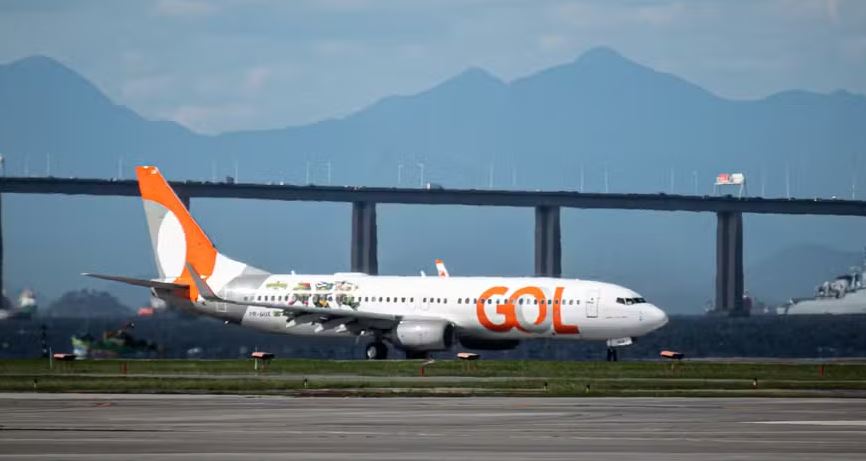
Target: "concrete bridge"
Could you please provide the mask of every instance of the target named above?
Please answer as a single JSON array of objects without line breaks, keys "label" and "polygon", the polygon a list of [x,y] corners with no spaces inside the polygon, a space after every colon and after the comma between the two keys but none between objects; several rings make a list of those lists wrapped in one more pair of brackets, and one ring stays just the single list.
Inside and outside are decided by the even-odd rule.
[{"label": "concrete bridge", "polygon": [[[736,316],[743,313],[743,213],[807,215],[866,216],[866,201],[826,199],[775,199],[655,194],[630,194],[491,190],[425,189],[409,188],[304,186],[243,183],[239,184],[186,181],[170,183],[189,209],[191,198],[233,198],[267,200],[339,202],[352,203],[351,231],[351,270],[373,274],[378,273],[376,210],[377,203],[405,204],[531,207],[535,209],[535,275],[557,277],[561,276],[561,239],[560,208],[711,212],[717,215],[715,308]],[[126,196],[139,196],[137,181],[130,180],[38,178],[0,177],[0,200],[4,193]],[[2,286],[2,223],[0,223],[0,286]]]}]

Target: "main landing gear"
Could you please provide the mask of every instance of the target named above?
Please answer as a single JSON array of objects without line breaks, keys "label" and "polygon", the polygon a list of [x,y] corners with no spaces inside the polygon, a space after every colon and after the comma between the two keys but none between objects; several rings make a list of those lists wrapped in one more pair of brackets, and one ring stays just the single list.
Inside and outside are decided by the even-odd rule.
[{"label": "main landing gear", "polygon": [[365,353],[368,360],[383,360],[387,358],[388,350],[386,346],[383,342],[379,341],[374,341],[367,346]]},{"label": "main landing gear", "polygon": [[617,349],[612,347],[608,347],[607,350],[607,361],[610,362],[614,362],[618,361],[618,358]]}]

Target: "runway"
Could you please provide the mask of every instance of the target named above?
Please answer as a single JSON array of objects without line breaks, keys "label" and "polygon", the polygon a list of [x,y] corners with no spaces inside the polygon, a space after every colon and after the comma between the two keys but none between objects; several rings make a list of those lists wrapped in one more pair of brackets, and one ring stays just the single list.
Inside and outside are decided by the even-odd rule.
[{"label": "runway", "polygon": [[0,394],[0,459],[200,459],[223,460],[254,459],[421,460],[483,459],[498,460],[537,459],[639,459],[643,460],[716,459],[797,460],[830,459],[863,459],[866,455],[866,399],[659,398],[310,398],[180,395]]}]

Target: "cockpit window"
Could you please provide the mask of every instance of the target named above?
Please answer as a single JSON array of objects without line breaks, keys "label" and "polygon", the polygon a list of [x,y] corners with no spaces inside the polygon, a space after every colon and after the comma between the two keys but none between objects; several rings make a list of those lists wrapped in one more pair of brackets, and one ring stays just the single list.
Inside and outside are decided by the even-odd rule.
[{"label": "cockpit window", "polygon": [[635,297],[633,298],[617,298],[616,301],[617,303],[627,305],[641,304],[646,303],[645,299],[641,297]]}]

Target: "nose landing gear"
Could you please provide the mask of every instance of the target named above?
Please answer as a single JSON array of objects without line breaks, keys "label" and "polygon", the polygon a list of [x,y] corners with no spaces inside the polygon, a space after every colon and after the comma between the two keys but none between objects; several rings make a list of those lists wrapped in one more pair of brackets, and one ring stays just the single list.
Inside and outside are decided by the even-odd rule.
[{"label": "nose landing gear", "polygon": [[614,362],[618,361],[618,356],[617,349],[616,349],[612,347],[608,347],[607,350],[607,361],[610,362]]}]

